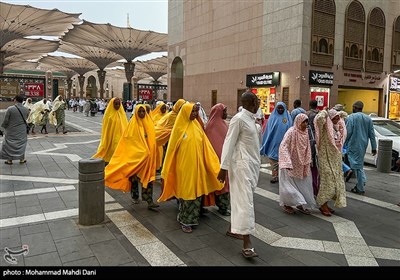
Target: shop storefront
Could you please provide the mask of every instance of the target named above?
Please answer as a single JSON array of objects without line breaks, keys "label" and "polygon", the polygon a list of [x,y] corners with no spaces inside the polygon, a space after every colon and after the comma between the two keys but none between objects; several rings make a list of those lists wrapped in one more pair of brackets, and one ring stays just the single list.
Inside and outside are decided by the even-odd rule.
[{"label": "shop storefront", "polygon": [[334,76],[332,72],[327,72],[310,70],[309,73],[310,96],[310,100],[316,100],[317,102],[318,109],[321,110],[325,107],[330,107],[329,100],[331,92],[331,88],[330,88],[333,84]]},{"label": "shop storefront", "polygon": [[389,82],[389,99],[388,118],[391,119],[396,120],[400,120],[400,78],[394,77],[390,77]]},{"label": "shop storefront", "polygon": [[266,120],[275,108],[276,87],[280,85],[280,72],[269,72],[271,73],[251,74],[246,76],[246,85],[253,93],[257,95],[260,100],[260,107],[264,113]]}]

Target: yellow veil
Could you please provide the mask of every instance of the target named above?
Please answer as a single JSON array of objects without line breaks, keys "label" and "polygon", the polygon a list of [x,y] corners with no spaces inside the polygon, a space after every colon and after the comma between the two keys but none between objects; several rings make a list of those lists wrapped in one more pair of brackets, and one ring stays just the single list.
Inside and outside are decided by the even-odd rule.
[{"label": "yellow veil", "polygon": [[179,111],[183,105],[186,101],[183,99],[179,99],[174,105],[172,111],[168,113],[157,122],[155,129],[157,146],[161,146],[165,145],[168,141],[172,130]]},{"label": "yellow veil", "polygon": [[158,201],[165,201],[173,197],[180,198],[187,200],[193,200],[203,195],[222,189],[224,185],[218,181],[217,176],[220,169],[219,159],[209,141],[203,129],[197,120],[190,120],[190,115],[195,104],[191,103],[185,103],[182,107],[178,115],[170,137],[162,171],[161,176],[164,180],[164,185],[163,192]]},{"label": "yellow veil", "polygon": [[121,101],[121,105],[118,110],[115,110],[113,102],[117,98],[112,98],[109,102],[104,115],[102,123],[102,131],[101,140],[96,154],[91,157],[96,158],[102,158],[105,162],[109,162],[114,152],[123,133],[128,125],[128,121],[124,110]]},{"label": "yellow veil", "polygon": [[148,114],[142,119],[138,117],[139,108],[145,108],[145,105],[138,105],[135,109],[135,113],[129,122],[128,126],[124,132],[112,157],[109,164],[105,167],[105,185],[111,188],[126,192],[130,191],[131,187],[130,176],[137,175],[145,189],[148,183],[155,180],[156,151],[154,126]]}]

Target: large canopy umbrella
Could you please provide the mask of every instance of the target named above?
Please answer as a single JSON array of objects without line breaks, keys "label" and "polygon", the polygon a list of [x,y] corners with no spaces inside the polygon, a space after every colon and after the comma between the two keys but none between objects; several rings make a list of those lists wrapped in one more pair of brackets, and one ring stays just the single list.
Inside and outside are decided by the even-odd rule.
[{"label": "large canopy umbrella", "polygon": [[167,33],[160,33],[152,31],[147,31],[130,28],[117,27],[110,24],[96,24],[83,20],[82,24],[76,26],[62,37],[62,41],[78,44],[93,46],[100,46],[105,49],[112,51],[120,55],[128,61],[124,65],[125,69],[125,73],[128,83],[130,83],[134,73],[134,69],[135,65],[132,61],[137,57],[154,52],[166,52],[168,44]]},{"label": "large canopy umbrella", "polygon": [[85,79],[84,74],[89,71],[91,71],[98,68],[97,67],[93,62],[83,58],[69,58],[61,56],[48,56],[39,60],[40,63],[43,63],[60,67],[64,67],[72,70],[79,74],[78,81],[79,79],[80,91],[80,98],[83,98],[83,88]]},{"label": "large canopy umbrella", "polygon": [[20,61],[23,59],[25,60],[34,59],[39,59],[43,55],[57,50],[59,46],[59,41],[53,41],[41,39],[29,39],[24,38],[20,39],[12,40],[0,48],[0,52],[4,53],[3,59],[3,63],[0,64],[0,68],[3,67],[3,69],[0,69],[1,74],[3,72],[4,68],[8,63]]},{"label": "large canopy umbrella", "polygon": [[121,55],[117,54],[112,51],[97,47],[84,45],[79,45],[66,42],[61,42],[61,47],[60,45],[59,51],[76,55],[84,58],[96,64],[99,70],[97,71],[100,85],[100,98],[103,99],[104,97],[104,85],[106,73],[107,72],[103,70],[111,63],[124,58]]},{"label": "large canopy umbrella", "polygon": [[[1,49],[8,43],[16,39],[20,39],[29,36],[62,36],[68,29],[73,28],[73,24],[77,24],[81,21],[79,18],[80,14],[75,14],[65,13],[55,9],[51,10],[41,9],[25,5],[17,5],[0,2],[0,49]],[[2,50],[0,50],[0,74],[2,74],[6,52]]]},{"label": "large canopy umbrella", "polygon": [[149,75],[154,79],[155,83],[157,83],[159,78],[164,75],[167,74],[167,58],[168,57],[165,56],[161,57],[146,61],[136,61],[136,63],[138,70],[145,73]]}]

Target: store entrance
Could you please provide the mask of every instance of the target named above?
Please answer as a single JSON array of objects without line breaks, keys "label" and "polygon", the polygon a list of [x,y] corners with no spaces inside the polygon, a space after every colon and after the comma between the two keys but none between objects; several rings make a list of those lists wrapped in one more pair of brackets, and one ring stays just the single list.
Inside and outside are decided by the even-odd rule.
[{"label": "store entrance", "polygon": [[[344,105],[345,110],[348,114],[352,113],[352,106],[354,102],[358,101],[362,101],[364,104],[363,112],[366,114],[371,114],[371,113],[375,114],[379,116],[385,116],[381,105],[382,95],[381,90],[362,89],[342,88],[338,88],[338,96],[337,103]],[[335,104],[331,104],[332,108]]]}]

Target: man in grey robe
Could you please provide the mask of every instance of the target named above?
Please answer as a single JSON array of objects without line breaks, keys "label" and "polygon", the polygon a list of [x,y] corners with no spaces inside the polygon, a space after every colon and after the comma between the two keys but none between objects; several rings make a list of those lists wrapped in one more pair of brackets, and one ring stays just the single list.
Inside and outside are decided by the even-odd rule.
[{"label": "man in grey robe", "polygon": [[257,96],[251,92],[248,91],[242,94],[241,101],[244,108],[231,119],[226,137],[224,143],[221,156],[221,169],[218,175],[218,179],[222,182],[225,181],[227,171],[228,172],[230,187],[231,209],[231,227],[226,234],[232,237],[243,240],[243,244],[242,255],[246,258],[256,257],[258,256],[254,249],[250,240],[250,234],[255,233],[255,217],[253,195],[258,182],[260,167],[260,141],[261,125],[254,120],[254,115],[257,111],[259,106]]},{"label": "man in grey robe", "polygon": [[377,147],[373,125],[371,118],[363,113],[362,112],[364,104],[360,101],[358,101],[353,104],[353,112],[346,120],[347,137],[346,139],[345,146],[347,146],[347,154],[351,169],[356,171],[357,185],[350,191],[361,195],[365,195],[365,188],[366,176],[364,170],[363,170],[365,153],[368,145],[369,140],[371,143],[372,156],[376,155],[376,149]]},{"label": "man in grey robe", "polygon": [[[6,159],[5,163],[9,165],[13,163],[12,160],[20,160],[20,163],[25,163],[25,153],[27,142],[27,129],[26,120],[29,114],[28,108],[24,107],[22,104],[24,97],[23,95],[17,95],[14,100],[15,100],[15,105],[8,107],[5,116],[4,120],[1,126],[5,129],[5,135],[2,147],[0,154],[0,159]],[[19,113],[18,108],[20,111]]]}]

